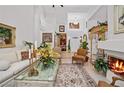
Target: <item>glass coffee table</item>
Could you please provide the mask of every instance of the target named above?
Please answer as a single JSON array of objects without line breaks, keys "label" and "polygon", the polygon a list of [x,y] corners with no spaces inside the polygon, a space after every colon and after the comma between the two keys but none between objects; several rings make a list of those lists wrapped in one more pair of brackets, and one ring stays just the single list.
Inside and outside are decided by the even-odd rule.
[{"label": "glass coffee table", "polygon": [[56,78],[59,66],[59,64],[57,61],[54,66],[44,70],[42,70],[42,64],[40,64],[37,68],[38,72],[39,72],[38,76],[33,76],[29,77],[28,74],[28,72],[29,70],[26,71],[15,78],[15,87],[50,87],[54,86],[54,85]]}]

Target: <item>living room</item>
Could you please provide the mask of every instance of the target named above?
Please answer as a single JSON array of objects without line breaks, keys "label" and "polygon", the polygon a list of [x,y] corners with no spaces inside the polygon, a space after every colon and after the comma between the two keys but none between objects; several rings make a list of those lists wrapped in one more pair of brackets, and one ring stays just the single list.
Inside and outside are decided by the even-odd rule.
[{"label": "living room", "polygon": [[51,4],[53,5],[0,5],[0,75],[1,73],[0,82],[0,86],[3,87],[124,87],[124,61],[123,52],[124,54],[123,45],[124,30],[123,23],[123,13],[124,5],[57,5]]}]

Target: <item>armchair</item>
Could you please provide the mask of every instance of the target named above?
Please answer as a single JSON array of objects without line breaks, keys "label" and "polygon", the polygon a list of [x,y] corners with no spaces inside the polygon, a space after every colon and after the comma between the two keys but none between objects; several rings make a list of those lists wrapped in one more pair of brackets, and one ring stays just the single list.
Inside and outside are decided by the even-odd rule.
[{"label": "armchair", "polygon": [[77,50],[78,51],[74,53],[74,56],[72,56],[72,64],[74,61],[79,62],[80,61],[83,65],[83,63],[88,61],[87,50],[82,48],[80,48]]},{"label": "armchair", "polygon": [[112,77],[112,82],[110,84],[104,81],[101,81],[101,79],[98,83],[98,87],[117,87],[115,84],[117,80],[124,81],[124,79],[123,79],[116,77]]}]

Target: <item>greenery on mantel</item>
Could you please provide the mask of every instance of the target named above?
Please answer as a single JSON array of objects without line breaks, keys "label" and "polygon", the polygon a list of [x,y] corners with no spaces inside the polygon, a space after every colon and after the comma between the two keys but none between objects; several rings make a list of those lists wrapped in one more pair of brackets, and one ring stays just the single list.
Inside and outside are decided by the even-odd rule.
[{"label": "greenery on mantel", "polygon": [[96,23],[100,26],[104,26],[107,25],[107,21],[103,22],[96,21],[98,22]]}]

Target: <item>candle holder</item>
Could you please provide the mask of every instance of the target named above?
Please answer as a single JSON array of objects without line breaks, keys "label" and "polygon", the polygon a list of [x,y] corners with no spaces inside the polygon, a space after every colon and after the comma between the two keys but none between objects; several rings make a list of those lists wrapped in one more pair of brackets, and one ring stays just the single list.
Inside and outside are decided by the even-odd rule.
[{"label": "candle holder", "polygon": [[[30,63],[29,72],[28,75],[30,78],[31,76],[38,76],[39,73],[38,70],[35,68],[34,63],[37,63],[35,59],[35,62],[33,61],[33,57],[34,57],[34,52],[33,53],[31,53],[31,58],[29,58],[29,63]],[[36,59],[36,58],[35,58]]]}]

